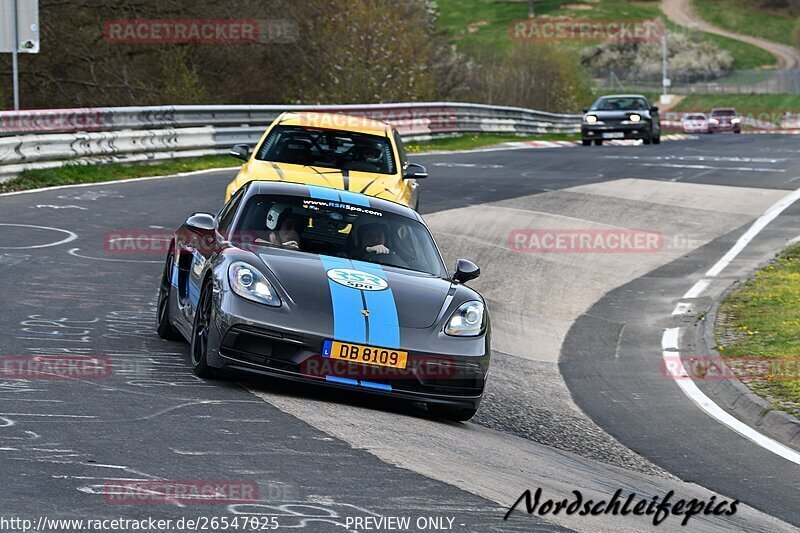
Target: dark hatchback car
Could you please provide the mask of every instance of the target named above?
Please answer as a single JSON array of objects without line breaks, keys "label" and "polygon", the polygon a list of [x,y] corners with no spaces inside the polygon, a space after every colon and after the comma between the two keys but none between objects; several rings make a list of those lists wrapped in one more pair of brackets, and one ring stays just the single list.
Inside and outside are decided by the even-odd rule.
[{"label": "dark hatchback car", "polygon": [[406,206],[365,195],[325,187],[277,182],[252,181],[237,191],[217,216],[199,213],[192,215],[174,235],[165,263],[158,303],[158,334],[164,338],[190,340],[191,364],[196,375],[207,378],[225,369],[426,403],[430,413],[450,420],[467,420],[475,414],[483,394],[491,354],[489,316],[482,296],[464,284],[481,273],[476,265],[459,259],[453,274],[447,272],[440,253],[422,217]]},{"label": "dark hatchback car", "polygon": [[628,94],[630,95],[610,95],[601,97],[589,108],[584,110],[584,114],[581,125],[582,145],[589,146],[593,142],[597,145],[602,145],[604,140],[623,139],[640,139],[646,144],[659,144],[661,132],[660,118],[657,107],[651,105],[643,95]]},{"label": "dark hatchback car", "polygon": [[711,110],[709,118],[709,130],[711,133],[718,132],[732,132],[736,134],[741,134],[741,118],[734,108],[715,108]]}]

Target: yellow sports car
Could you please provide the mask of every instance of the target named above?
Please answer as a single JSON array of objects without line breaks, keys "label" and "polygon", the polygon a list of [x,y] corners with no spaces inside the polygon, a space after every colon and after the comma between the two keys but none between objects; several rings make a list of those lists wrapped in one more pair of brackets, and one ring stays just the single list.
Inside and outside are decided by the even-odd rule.
[{"label": "yellow sports car", "polygon": [[229,154],[246,161],[236,177],[227,187],[226,201],[243,185],[254,180],[282,181],[327,187],[369,195],[393,201],[417,209],[419,200],[416,180],[427,177],[427,170],[421,165],[409,163],[399,134],[392,125],[372,119],[338,114],[311,112],[284,112],[271,124],[253,151],[246,145],[235,145]]}]

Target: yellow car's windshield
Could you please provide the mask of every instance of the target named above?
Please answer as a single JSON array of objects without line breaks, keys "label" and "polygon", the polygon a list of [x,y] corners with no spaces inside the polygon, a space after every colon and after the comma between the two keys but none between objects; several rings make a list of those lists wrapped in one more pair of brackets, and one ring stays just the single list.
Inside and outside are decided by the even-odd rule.
[{"label": "yellow car's windshield", "polygon": [[292,126],[275,126],[257,151],[256,159],[267,161],[346,170],[371,172],[385,174],[394,174],[396,170],[395,160],[391,144],[387,137],[338,130],[320,129]]}]

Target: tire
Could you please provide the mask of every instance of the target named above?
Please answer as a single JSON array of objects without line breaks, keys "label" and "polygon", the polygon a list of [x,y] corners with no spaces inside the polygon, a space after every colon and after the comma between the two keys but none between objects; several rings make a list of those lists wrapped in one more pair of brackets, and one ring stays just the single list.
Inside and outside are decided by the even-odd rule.
[{"label": "tire", "polygon": [[173,250],[170,249],[166,261],[159,291],[159,295],[157,308],[156,327],[157,334],[163,339],[168,340],[184,340],[181,334],[172,326],[170,318],[169,303],[171,297],[172,281],[172,271],[174,260]]},{"label": "tire", "polygon": [[582,145],[585,146],[589,146],[592,144],[592,140],[590,139],[582,139]]},{"label": "tire", "polygon": [[643,144],[648,145],[650,145],[652,142],[652,137],[650,134],[642,139],[643,140]]},{"label": "tire", "polygon": [[437,417],[451,421],[462,422],[470,420],[475,414],[477,410],[476,408],[459,408],[447,406],[443,406],[438,404],[428,404],[427,406],[428,412]]},{"label": "tire", "polygon": [[210,279],[204,282],[203,285],[195,314],[195,318],[192,332],[190,353],[193,372],[199,377],[208,379],[215,377],[215,372],[213,368],[208,365],[207,360],[209,330],[212,322],[213,300],[212,284]]},{"label": "tire", "polygon": [[741,130],[736,130],[735,129],[734,134],[741,134]]},{"label": "tire", "polygon": [[603,144],[603,140],[601,139],[595,139],[594,142],[595,145],[598,146],[602,146]]},{"label": "tire", "polygon": [[653,144],[660,144],[661,141],[660,134],[656,136],[652,139]]}]

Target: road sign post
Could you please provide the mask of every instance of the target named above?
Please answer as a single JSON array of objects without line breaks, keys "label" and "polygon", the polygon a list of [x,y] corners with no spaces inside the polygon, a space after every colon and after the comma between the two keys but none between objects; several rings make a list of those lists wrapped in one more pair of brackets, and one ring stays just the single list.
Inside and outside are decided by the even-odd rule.
[{"label": "road sign post", "polygon": [[39,19],[38,0],[0,0],[0,53],[12,53],[12,68],[14,109],[19,111],[19,53],[39,53]]}]

